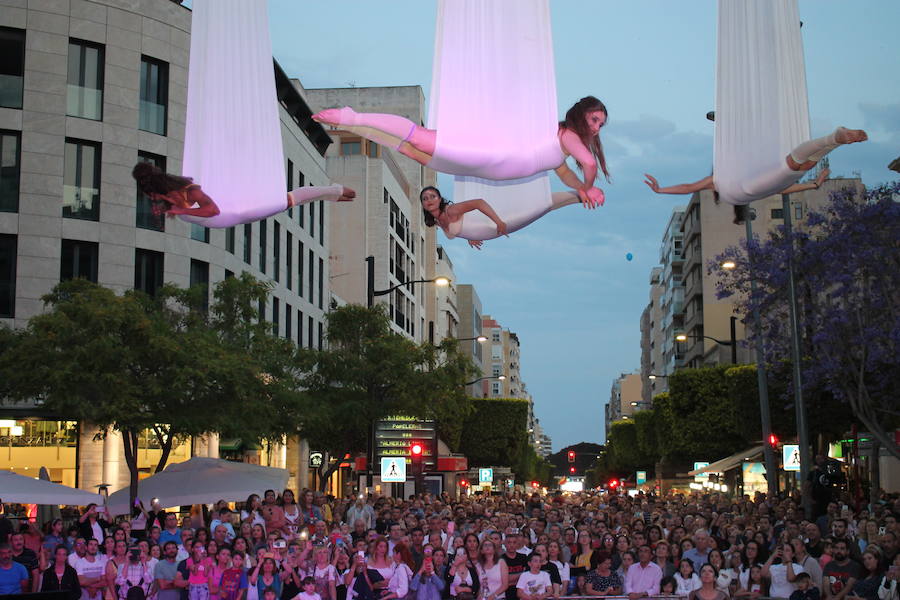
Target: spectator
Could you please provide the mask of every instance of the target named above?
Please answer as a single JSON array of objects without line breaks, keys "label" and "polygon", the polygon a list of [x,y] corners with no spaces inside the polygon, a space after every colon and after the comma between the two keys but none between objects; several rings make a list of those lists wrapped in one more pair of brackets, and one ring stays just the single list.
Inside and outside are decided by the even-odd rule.
[{"label": "spectator", "polygon": [[884,574],[881,563],[881,556],[875,549],[870,548],[863,553],[863,568],[861,576],[853,586],[851,591],[847,598],[850,600],[879,600],[879,589],[881,586]]},{"label": "spectator", "polygon": [[511,528],[506,531],[505,551],[501,558],[506,566],[507,572],[507,581],[506,600],[518,600],[518,594],[517,587],[519,579],[528,567],[528,559],[523,555],[518,553],[519,545],[519,540],[518,529]]},{"label": "spectator", "polygon": [[803,572],[808,574],[812,583],[812,587],[817,588],[821,591],[822,583],[822,569],[817,560],[809,554],[803,541],[797,537],[790,540],[794,550],[794,561],[803,568]]},{"label": "spectator", "polygon": [[105,539],[109,525],[108,520],[99,516],[102,514],[108,518],[105,507],[98,508],[96,504],[89,504],[84,512],[79,519],[79,535],[86,540],[95,539],[101,542]]},{"label": "spectator", "polygon": [[217,583],[218,596],[219,600],[244,600],[245,595],[248,588],[248,580],[244,567],[245,556],[240,551],[235,551],[232,557],[230,566],[223,572],[220,579]]},{"label": "spectator", "polygon": [[803,568],[794,561],[793,547],[790,543],[780,544],[767,560],[762,569],[762,575],[769,580],[769,595],[778,598],[789,598],[795,588],[793,584],[798,574],[803,572]]},{"label": "spectator", "polygon": [[68,563],[68,552],[65,546],[60,544],[54,549],[51,564],[42,572],[40,592],[67,592],[67,600],[78,600],[81,596],[81,589],[77,572]]},{"label": "spectator", "polygon": [[797,575],[795,582],[795,588],[788,600],[820,600],[820,591],[818,587],[814,585],[813,579],[811,578],[809,573],[804,572]]},{"label": "spectator", "polygon": [[219,511],[219,516],[210,523],[210,530],[215,532],[217,528],[221,526],[225,529],[224,539],[223,542],[229,544],[236,536],[236,534],[231,521],[232,519],[232,513],[227,506],[221,508]]},{"label": "spectator", "polygon": [[592,569],[583,576],[583,583],[580,590],[581,595],[594,596],[619,595],[622,593],[623,583],[619,576],[612,568],[612,558],[608,553],[602,550],[597,550],[592,558]]},{"label": "spectator", "polygon": [[737,592],[734,597],[737,599],[751,600],[768,595],[768,585],[766,581],[762,576],[762,567],[758,565],[753,565],[747,571],[747,576],[746,581],[741,583]]},{"label": "spectator", "polygon": [[652,551],[648,545],[644,545],[639,548],[638,553],[639,562],[631,565],[628,569],[625,576],[624,589],[630,600],[634,600],[646,596],[658,595],[660,590],[660,584],[662,577],[662,572],[659,566],[651,561]]},{"label": "spectator", "polygon": [[82,590],[82,600],[102,600],[108,585],[106,574],[107,557],[99,553],[99,543],[97,539],[93,538],[86,541],[86,553],[84,557],[77,560],[74,566],[79,578],[79,582]]},{"label": "spectator", "polygon": [[164,529],[160,531],[158,542],[161,546],[170,541],[171,541],[177,544],[181,542],[181,530],[178,526],[178,522],[177,515],[171,513],[165,514]]},{"label": "spectator", "polygon": [[324,516],[321,510],[314,502],[314,493],[310,490],[305,490],[300,497],[300,502],[298,502],[298,506],[303,516],[303,520],[304,524],[309,525],[313,524],[318,520],[324,520]]},{"label": "spectator", "polygon": [[692,592],[701,587],[701,582],[699,577],[694,571],[693,564],[690,559],[682,558],[679,563],[678,571],[674,576],[676,583],[676,595],[683,596],[687,596]]},{"label": "spectator", "polygon": [[687,559],[691,561],[693,565],[702,565],[708,562],[708,555],[710,551],[710,544],[711,540],[708,531],[704,529],[697,529],[692,539],[694,544],[693,548],[682,554],[682,559]]},{"label": "spectator", "polygon": [[552,594],[552,585],[549,574],[541,569],[541,559],[538,554],[534,553],[528,559],[528,571],[523,572],[516,582],[517,596],[518,600],[543,600]]},{"label": "spectator", "polygon": [[0,544],[8,543],[9,536],[13,533],[14,529],[12,522],[7,516],[5,508],[1,499],[0,501]]},{"label": "spectator", "polygon": [[832,545],[833,555],[833,560],[827,563],[823,569],[824,593],[825,600],[844,600],[860,577],[861,566],[850,559],[848,553],[849,552],[846,539],[835,540]]},{"label": "spectator", "polygon": [[0,544],[0,595],[24,593],[30,591],[29,571],[22,565],[12,559],[12,549],[9,544],[4,542]]},{"label": "spectator", "polygon": [[410,590],[414,593],[413,600],[441,600],[445,584],[443,578],[436,574],[434,562],[424,561],[422,566],[410,581]]},{"label": "spectator", "polygon": [[178,545],[173,541],[169,541],[162,546],[163,550],[163,556],[156,565],[154,569],[154,578],[156,582],[157,594],[157,600],[181,600],[181,591],[175,584],[176,577],[178,574],[178,562],[175,560],[178,552]]}]

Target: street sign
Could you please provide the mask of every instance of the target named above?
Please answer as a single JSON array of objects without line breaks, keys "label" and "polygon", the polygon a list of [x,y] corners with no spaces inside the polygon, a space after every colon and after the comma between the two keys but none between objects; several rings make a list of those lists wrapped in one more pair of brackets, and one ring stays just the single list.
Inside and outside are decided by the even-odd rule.
[{"label": "street sign", "polygon": [[642,485],[646,483],[647,479],[647,475],[646,471],[637,471],[636,474],[636,484],[638,485]]},{"label": "street sign", "polygon": [[381,481],[387,483],[406,483],[406,461],[405,457],[381,457]]},{"label": "street sign", "polygon": [[323,464],[324,456],[323,452],[319,451],[310,451],[309,456],[308,463],[308,467],[318,469]]},{"label": "street sign", "polygon": [[800,471],[800,458],[799,445],[795,444],[784,444],[782,448],[783,452],[783,469],[786,471]]},{"label": "street sign", "polygon": [[376,422],[373,430],[371,454],[373,465],[380,465],[382,457],[404,457],[408,462],[412,458],[411,453],[412,446],[416,443],[420,444],[422,451],[420,455],[423,471],[428,472],[437,470],[437,435],[434,421],[399,415],[393,415]]},{"label": "street sign", "polygon": [[479,468],[479,483],[491,485],[493,481],[493,468]]},{"label": "street sign", "polygon": [[[694,470],[702,469],[703,468],[709,466],[710,462],[698,461],[694,463]],[[708,472],[702,473],[695,476],[695,481],[708,480],[709,476]]]}]

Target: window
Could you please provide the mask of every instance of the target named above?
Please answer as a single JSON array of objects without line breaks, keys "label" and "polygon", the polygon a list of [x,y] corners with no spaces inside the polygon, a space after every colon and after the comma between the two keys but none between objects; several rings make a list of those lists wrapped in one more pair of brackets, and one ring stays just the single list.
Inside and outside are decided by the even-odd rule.
[{"label": "window", "polygon": [[67,139],[65,146],[65,160],[63,210],[63,217],[99,221],[100,181],[100,144],[79,140]]},{"label": "window", "polygon": [[318,258],[318,300],[317,304],[319,309],[323,309],[324,285],[324,262],[322,258]]},{"label": "window", "polygon": [[[155,215],[153,211],[153,204],[149,196],[143,193],[138,188],[137,192],[136,227],[159,231],[165,231],[165,217],[162,215]],[[165,171],[166,167],[166,161],[165,157],[145,152],[138,151],[138,160],[150,163]]]},{"label": "window", "polygon": [[309,316],[307,319],[307,342],[308,340],[307,347],[309,348],[313,348],[313,340],[314,330],[313,317]]},{"label": "window", "polygon": [[319,213],[319,241],[320,245],[324,245],[324,216],[325,208],[324,210],[324,204],[320,206]]},{"label": "window", "polygon": [[[17,212],[19,203],[20,171],[20,136],[19,132],[0,131],[0,212]],[[0,93],[2,93],[2,79],[0,79]]]},{"label": "window", "polygon": [[69,44],[68,65],[67,114],[71,116],[95,120],[102,120],[103,95],[104,46],[78,40],[70,40]]},{"label": "window", "polygon": [[276,282],[280,281],[280,246],[281,228],[280,223],[274,221],[273,242],[273,277]]},{"label": "window", "polygon": [[273,298],[272,303],[273,307],[272,320],[272,331],[273,335],[277,337],[279,334],[280,308],[280,302],[278,298]]},{"label": "window", "polygon": [[367,155],[371,158],[378,158],[378,144],[371,141],[367,143],[367,148],[368,150]]},{"label": "window", "polygon": [[224,279],[227,280],[233,278],[235,276],[234,272],[228,269],[224,269]]},{"label": "window", "polygon": [[236,253],[235,252],[235,242],[236,228],[233,226],[226,229],[225,234],[225,243],[226,251],[232,254]]},{"label": "window", "polygon": [[301,241],[298,242],[298,253],[297,282],[298,294],[302,299],[304,296],[304,262],[305,258],[304,249],[304,243]]},{"label": "window", "polygon": [[261,299],[258,303],[258,321],[261,322],[265,320],[266,311],[265,300]]},{"label": "window", "polygon": [[164,257],[163,253],[139,248],[135,250],[135,289],[142,291],[154,297],[163,283],[164,261]]},{"label": "window", "polygon": [[[287,158],[286,178],[287,182],[287,191],[290,192],[294,189],[293,184],[293,161]],[[288,210],[289,217],[293,217],[293,207],[290,207]]]},{"label": "window", "polygon": [[243,259],[248,265],[251,264],[252,242],[252,224],[248,223],[243,226],[244,233],[243,240]]},{"label": "window", "polygon": [[286,232],[286,286],[288,290],[292,290],[293,280],[293,236],[290,232]]},{"label": "window", "polygon": [[99,244],[95,242],[63,239],[62,244],[61,259],[60,280],[64,281],[76,278],[83,278],[95,283],[98,281]]},{"label": "window", "polygon": [[302,311],[298,309],[297,314],[297,327],[296,335],[297,345],[301,347],[303,346],[303,329],[304,315]]},{"label": "window", "polygon": [[24,73],[25,47],[25,30],[0,27],[0,107],[22,109]]},{"label": "window", "polygon": [[384,205],[389,203],[389,198],[390,198],[388,190],[385,188],[383,188],[383,201]]},{"label": "window", "polygon": [[803,210],[802,205],[798,204],[795,204],[794,209],[794,219],[798,221],[802,219],[803,217]]},{"label": "window", "polygon": [[494,377],[498,377],[502,374],[501,365],[495,364],[493,365],[492,366],[492,376]]},{"label": "window", "polygon": [[783,208],[775,208],[771,209],[771,219],[783,219],[784,215]]},{"label": "window", "polygon": [[309,206],[309,225],[310,237],[315,241],[315,209],[316,203],[311,203],[307,206]]},{"label": "window", "polygon": [[355,142],[343,142],[341,145],[341,154],[345,156],[354,155],[359,155],[362,153],[361,142],[357,141]]},{"label": "window", "polygon": [[491,385],[491,392],[492,396],[500,396],[501,392],[501,386],[500,382],[492,382]]},{"label": "window", "polygon": [[[298,206],[298,223],[301,228],[305,226],[305,214],[303,206]],[[305,186],[305,176],[303,172],[298,172],[298,183],[297,188]]]},{"label": "window", "polygon": [[17,255],[17,239],[16,235],[0,234],[0,317],[9,318],[14,317]]},{"label": "window", "polygon": [[312,250],[308,250],[309,268],[309,272],[308,283],[309,295],[308,299],[311,305],[314,303],[314,285],[315,281],[314,276],[315,267],[314,259],[314,255]]},{"label": "window", "polygon": [[321,351],[323,348],[324,339],[323,324],[322,322],[318,322],[318,340],[317,349]]},{"label": "window", "polygon": [[259,257],[259,269],[262,273],[266,273],[266,256],[265,252],[267,239],[267,221],[262,219],[259,223],[259,249],[258,253]]},{"label": "window", "polygon": [[191,239],[205,243],[209,243],[210,239],[210,232],[209,228],[195,223],[191,223],[191,228],[190,235]]},{"label": "window", "polygon": [[209,304],[209,263],[203,261],[192,259],[190,266],[190,287],[201,286],[204,291],[202,306],[204,310],[208,310]]},{"label": "window", "polygon": [[293,314],[291,305],[285,302],[285,332],[284,337],[287,339],[291,339],[292,333],[292,316]]},{"label": "window", "polygon": [[161,135],[166,136],[168,88],[168,64],[150,57],[142,56],[141,65],[140,96],[139,129]]}]

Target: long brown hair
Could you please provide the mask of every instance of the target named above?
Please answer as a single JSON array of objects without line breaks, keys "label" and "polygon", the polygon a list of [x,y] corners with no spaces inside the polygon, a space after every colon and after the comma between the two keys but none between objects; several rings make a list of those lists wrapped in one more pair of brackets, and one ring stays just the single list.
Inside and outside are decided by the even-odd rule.
[{"label": "long brown hair", "polygon": [[[567,112],[564,120],[560,122],[559,126],[575,132],[584,144],[594,156],[608,182],[610,178],[601,141],[599,135],[592,135],[585,117],[587,113],[601,111],[608,118],[608,111],[602,101],[592,96],[587,96],[582,98],[571,107]],[[582,165],[577,165],[583,169]]]},{"label": "long brown hair", "polygon": [[133,167],[132,176],[136,180],[139,190],[146,194],[156,194],[165,195],[172,191],[183,189],[193,182],[191,178],[169,174],[151,163],[146,161],[140,161]]},{"label": "long brown hair", "polygon": [[[424,193],[429,190],[433,190],[438,195],[440,199],[439,211],[443,214],[450,202],[443,198],[440,191],[434,186],[427,186],[420,191],[420,205],[422,201]],[[435,217],[423,207],[423,215],[426,226],[431,227],[435,226],[437,222]]]}]

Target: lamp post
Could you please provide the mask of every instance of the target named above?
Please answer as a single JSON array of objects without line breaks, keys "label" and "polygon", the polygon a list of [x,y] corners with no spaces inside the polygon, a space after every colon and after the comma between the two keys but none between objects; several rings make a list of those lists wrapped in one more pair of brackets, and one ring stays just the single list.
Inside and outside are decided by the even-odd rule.
[{"label": "lamp post", "polygon": [[474,384],[484,380],[496,379],[503,382],[506,378],[505,374],[498,376],[489,376],[481,377],[471,381],[465,383],[464,386],[474,385]]},{"label": "lamp post", "polygon": [[481,335],[474,337],[454,338],[455,342],[472,341],[476,341],[480,343],[485,343],[488,339],[486,336]]},{"label": "lamp post", "polygon": [[370,308],[374,306],[374,297],[388,294],[397,289],[404,286],[419,283],[433,283],[438,286],[446,286],[450,284],[449,278],[443,276],[439,276],[432,279],[421,279],[405,281],[390,287],[384,290],[374,290],[375,271],[374,256],[368,256],[365,260],[367,264],[367,307]]},{"label": "lamp post", "polygon": [[689,336],[688,334],[680,333],[675,336],[675,340],[679,342],[686,342],[689,337],[692,337],[696,339],[708,339],[721,346],[729,346],[731,349],[731,360],[732,364],[737,364],[736,324],[737,317],[731,315],[730,320],[730,341],[724,341],[705,335],[699,336]]}]

